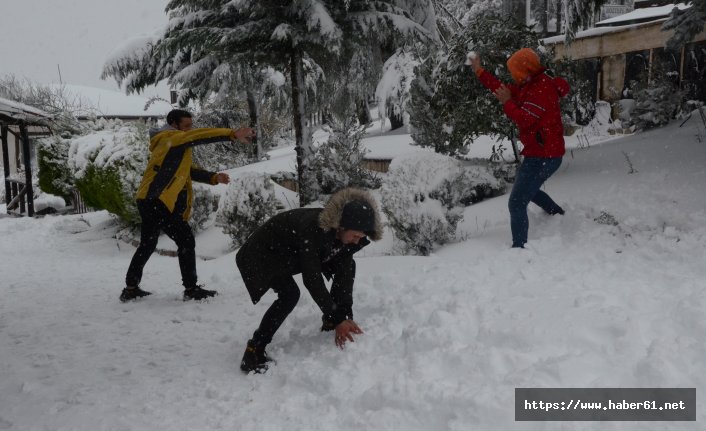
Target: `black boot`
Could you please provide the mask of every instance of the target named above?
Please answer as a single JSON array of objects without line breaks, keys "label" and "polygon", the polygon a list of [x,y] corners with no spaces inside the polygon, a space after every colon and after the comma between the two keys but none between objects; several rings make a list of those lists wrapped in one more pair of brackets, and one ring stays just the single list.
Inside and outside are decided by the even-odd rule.
[{"label": "black boot", "polygon": [[152,294],[151,293],[143,290],[138,287],[125,287],[122,292],[119,298],[121,302],[126,302],[144,297]]},{"label": "black boot", "polygon": [[274,361],[266,354],[264,346],[260,347],[253,344],[251,339],[249,340],[240,366],[241,370],[246,374],[252,372],[259,374],[266,372],[269,366],[268,363]]},{"label": "black boot", "polygon": [[184,301],[191,300],[201,300],[215,296],[218,294],[217,291],[204,289],[199,285],[184,289],[183,299]]}]

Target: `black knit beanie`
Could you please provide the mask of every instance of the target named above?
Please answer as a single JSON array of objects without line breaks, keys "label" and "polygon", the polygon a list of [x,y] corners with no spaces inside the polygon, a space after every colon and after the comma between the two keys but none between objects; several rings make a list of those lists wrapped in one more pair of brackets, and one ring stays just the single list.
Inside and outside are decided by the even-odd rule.
[{"label": "black knit beanie", "polygon": [[361,200],[353,200],[344,205],[340,222],[340,227],[350,230],[362,231],[368,234],[375,231],[375,215],[373,209],[369,203]]}]

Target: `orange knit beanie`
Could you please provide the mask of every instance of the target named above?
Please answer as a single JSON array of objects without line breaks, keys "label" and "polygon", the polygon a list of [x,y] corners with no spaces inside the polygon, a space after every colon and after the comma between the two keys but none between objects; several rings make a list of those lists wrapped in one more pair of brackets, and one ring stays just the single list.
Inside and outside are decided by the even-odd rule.
[{"label": "orange knit beanie", "polygon": [[542,70],[543,66],[537,53],[533,50],[529,48],[523,48],[513,54],[507,62],[508,68],[513,78],[518,84],[522,84],[530,77],[534,76]]}]

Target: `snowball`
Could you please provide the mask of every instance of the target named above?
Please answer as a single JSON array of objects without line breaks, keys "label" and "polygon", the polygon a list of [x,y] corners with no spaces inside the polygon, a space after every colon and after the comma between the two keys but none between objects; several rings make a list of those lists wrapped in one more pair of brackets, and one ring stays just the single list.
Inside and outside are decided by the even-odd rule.
[{"label": "snowball", "polygon": [[474,51],[471,51],[467,53],[467,59],[465,65],[466,65],[470,66],[475,59],[478,58],[478,54]]}]

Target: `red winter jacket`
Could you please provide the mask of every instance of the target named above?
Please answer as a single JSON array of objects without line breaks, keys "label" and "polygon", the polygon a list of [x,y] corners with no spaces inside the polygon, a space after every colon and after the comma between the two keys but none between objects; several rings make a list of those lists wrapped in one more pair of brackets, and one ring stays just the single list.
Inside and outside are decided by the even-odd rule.
[{"label": "red winter jacket", "polygon": [[[535,75],[527,82],[521,86],[511,84],[506,86],[512,91],[512,99],[505,103],[503,107],[505,113],[519,128],[519,139],[525,145],[521,155],[528,157],[539,157],[548,158],[561,157],[565,153],[562,122],[560,108],[560,98],[566,96],[570,89],[568,82],[564,79],[559,77],[552,77],[546,73],[546,68],[539,73]],[[502,84],[494,75],[482,69],[478,71],[479,81],[494,93]]]}]

